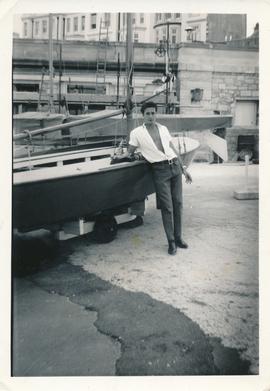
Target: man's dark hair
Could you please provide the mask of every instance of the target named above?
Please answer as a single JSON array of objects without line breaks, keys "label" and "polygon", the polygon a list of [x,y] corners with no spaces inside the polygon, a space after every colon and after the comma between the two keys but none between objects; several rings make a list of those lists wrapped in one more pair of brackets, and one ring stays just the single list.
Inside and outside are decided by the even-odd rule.
[{"label": "man's dark hair", "polygon": [[156,113],[157,111],[157,104],[154,102],[149,101],[144,103],[143,103],[141,108],[141,112],[143,115],[146,109],[151,107],[152,109],[152,107],[155,108]]}]

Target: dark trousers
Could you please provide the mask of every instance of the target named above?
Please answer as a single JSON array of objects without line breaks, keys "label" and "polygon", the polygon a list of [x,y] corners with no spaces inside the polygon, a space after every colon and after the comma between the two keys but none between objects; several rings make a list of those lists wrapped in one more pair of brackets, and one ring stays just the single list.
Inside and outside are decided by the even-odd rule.
[{"label": "dark trousers", "polygon": [[182,173],[178,159],[174,159],[171,165],[167,161],[151,164],[156,192],[159,207],[161,210],[163,224],[167,239],[169,241],[175,240],[175,238],[181,238],[182,234]]}]

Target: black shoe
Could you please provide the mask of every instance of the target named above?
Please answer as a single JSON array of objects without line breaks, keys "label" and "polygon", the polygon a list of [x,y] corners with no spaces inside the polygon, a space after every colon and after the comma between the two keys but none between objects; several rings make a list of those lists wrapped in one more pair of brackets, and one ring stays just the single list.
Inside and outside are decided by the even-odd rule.
[{"label": "black shoe", "polygon": [[142,217],[141,216],[137,216],[134,220],[129,221],[125,223],[122,223],[121,226],[123,228],[135,228],[139,226],[143,225],[144,222]]},{"label": "black shoe", "polygon": [[177,251],[177,249],[176,245],[174,241],[169,241],[168,254],[173,255],[175,255]]},{"label": "black shoe", "polygon": [[186,249],[188,248],[188,244],[183,240],[179,238],[177,239],[175,239],[175,243],[177,247],[181,248]]}]

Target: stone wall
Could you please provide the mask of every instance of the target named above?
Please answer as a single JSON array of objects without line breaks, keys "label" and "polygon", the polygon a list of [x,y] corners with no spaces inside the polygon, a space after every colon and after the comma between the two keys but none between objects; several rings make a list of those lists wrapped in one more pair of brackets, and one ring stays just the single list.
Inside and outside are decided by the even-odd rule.
[{"label": "stone wall", "polygon": [[[178,67],[178,86],[180,105],[180,113],[195,114],[199,112],[206,114],[213,114],[214,110],[223,114],[230,114],[234,117],[237,100],[259,100],[259,77],[258,58],[259,54],[256,48],[248,49],[227,47],[226,45],[196,44],[184,44],[179,48]],[[257,127],[250,128],[246,127],[236,127],[233,118],[233,127],[227,130],[226,135],[226,139],[228,143],[228,153],[229,161],[237,159],[237,144],[239,135],[255,135],[255,148],[257,156],[258,154],[258,144],[259,132]],[[211,160],[212,154],[211,150],[205,145],[203,134],[197,135],[194,134],[194,138],[198,138],[201,143],[201,147],[198,151],[196,159],[208,161]],[[199,89],[203,90],[201,100],[191,102],[192,95],[191,91],[195,89]]]},{"label": "stone wall", "polygon": [[241,73],[237,72],[212,72],[212,107],[214,110],[218,110],[222,112],[228,112],[234,115],[235,105],[237,99],[251,98],[258,99],[259,95],[259,86],[258,73],[250,72]]}]

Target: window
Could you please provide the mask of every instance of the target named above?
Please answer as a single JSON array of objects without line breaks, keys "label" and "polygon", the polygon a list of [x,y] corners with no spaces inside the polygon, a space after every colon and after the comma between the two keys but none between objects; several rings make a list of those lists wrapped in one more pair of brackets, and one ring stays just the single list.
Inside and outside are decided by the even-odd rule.
[{"label": "window", "polygon": [[166,32],[166,28],[163,28],[162,31],[162,40],[165,41],[166,41],[167,37],[166,39],[167,33]]},{"label": "window", "polygon": [[81,19],[81,30],[84,31],[85,29],[85,16],[82,16]]},{"label": "window", "polygon": [[70,18],[67,18],[67,25],[66,30],[69,34],[70,31],[71,22],[70,24]]},{"label": "window", "polygon": [[126,13],[124,13],[123,16],[123,27],[126,23]]},{"label": "window", "polygon": [[38,35],[39,31],[39,21],[35,21],[35,35]]},{"label": "window", "polygon": [[92,85],[76,85],[68,84],[67,87],[67,92],[70,93],[95,93],[96,91],[96,86]]},{"label": "window", "polygon": [[110,13],[105,13],[105,17],[104,18],[105,22],[105,26],[108,27],[110,26]]},{"label": "window", "polygon": [[140,24],[143,24],[144,22],[144,15],[142,12],[140,15]]},{"label": "window", "polygon": [[43,20],[42,23],[42,32],[45,33],[47,32],[47,20]]},{"label": "window", "polygon": [[139,34],[138,33],[134,33],[134,42],[139,42]]},{"label": "window", "polygon": [[191,100],[192,104],[194,102],[200,102],[202,100],[203,96],[203,89],[197,88],[191,90]]},{"label": "window", "polygon": [[90,19],[90,23],[91,29],[96,29],[96,12],[95,14],[91,14]]},{"label": "window", "polygon": [[170,19],[172,15],[171,13],[165,13],[165,19]]},{"label": "window", "polygon": [[135,24],[136,23],[136,19],[135,15],[132,19],[132,24]]},{"label": "window", "polygon": [[25,38],[27,35],[27,31],[28,33],[27,29],[28,31],[27,26],[27,22],[24,22],[24,31],[23,29],[24,32],[23,33]]},{"label": "window", "polygon": [[16,83],[15,85],[14,83],[15,91],[24,92],[39,92],[39,84],[30,84]]},{"label": "window", "polygon": [[78,31],[78,17],[74,17],[73,22],[73,29],[74,31]]},{"label": "window", "polygon": [[200,27],[197,25],[198,26],[194,26],[193,29],[191,36],[192,37],[192,41],[196,41],[200,40]]},{"label": "window", "polygon": [[175,16],[175,18],[180,18],[181,13],[180,15],[180,13],[176,13]]},{"label": "window", "polygon": [[172,44],[176,44],[176,38],[177,30],[176,28],[172,28],[171,31],[171,40]]}]

